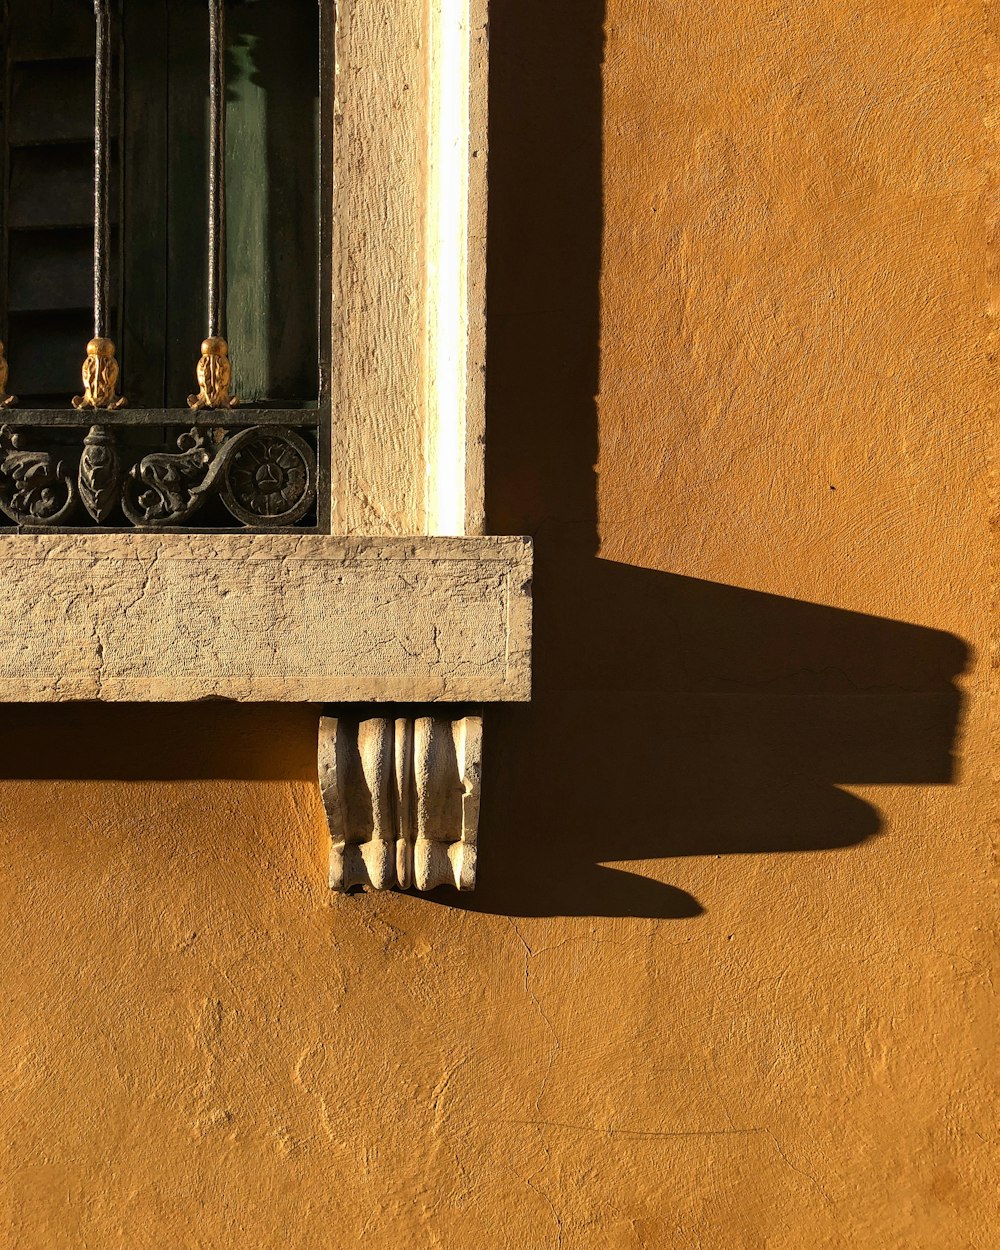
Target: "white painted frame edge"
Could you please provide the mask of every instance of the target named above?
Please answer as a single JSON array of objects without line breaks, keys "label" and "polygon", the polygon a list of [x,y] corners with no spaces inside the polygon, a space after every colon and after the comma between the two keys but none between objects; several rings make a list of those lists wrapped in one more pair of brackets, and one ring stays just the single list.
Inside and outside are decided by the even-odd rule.
[{"label": "white painted frame edge", "polygon": [[332,484],[334,529],[347,534],[479,534],[484,530],[488,73],[488,0],[340,0],[336,38]]}]

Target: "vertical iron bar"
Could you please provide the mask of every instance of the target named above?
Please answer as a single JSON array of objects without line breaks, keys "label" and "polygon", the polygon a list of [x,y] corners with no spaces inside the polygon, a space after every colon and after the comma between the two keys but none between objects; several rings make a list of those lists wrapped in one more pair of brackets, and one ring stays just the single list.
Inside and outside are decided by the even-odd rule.
[{"label": "vertical iron bar", "polygon": [[225,86],[225,19],[224,0],[208,0],[210,39],[210,104],[208,262],[208,334],[202,345],[202,355],[197,367],[199,393],[188,397],[189,408],[196,410],[230,409],[238,405],[238,399],[229,394],[232,370],[226,338],[225,156]]},{"label": "vertical iron bar", "polygon": [[225,23],[224,0],[209,0],[210,16],[210,139],[209,168],[209,261],[208,284],[208,337],[226,337],[226,286],[225,189]]},{"label": "vertical iron bar", "polygon": [[109,125],[111,88],[111,21],[109,0],[94,0],[96,23],[94,200],[95,204],[94,248],[94,338],[105,338],[109,336],[110,255],[110,206],[109,202],[110,176]]},{"label": "vertical iron bar", "polygon": [[82,370],[84,393],[71,401],[76,410],[117,410],[128,401],[117,395],[119,367],[115,357],[115,345],[109,336],[110,278],[110,160],[109,135],[112,57],[110,0],[94,0],[96,35],[95,64],[94,219],[94,244],[93,267],[94,289],[94,337],[87,346],[87,354]]}]

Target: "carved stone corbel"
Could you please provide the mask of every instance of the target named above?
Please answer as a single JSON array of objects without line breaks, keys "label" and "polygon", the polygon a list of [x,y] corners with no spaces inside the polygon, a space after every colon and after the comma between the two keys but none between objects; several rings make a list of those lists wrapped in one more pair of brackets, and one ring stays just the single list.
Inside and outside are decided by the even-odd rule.
[{"label": "carved stone corbel", "polygon": [[412,709],[399,709],[396,715],[371,716],[347,711],[321,719],[319,745],[319,779],[331,833],[330,885],[335,891],[405,889],[430,890],[445,883],[467,892],[475,887],[481,768],[482,720],[480,714],[444,713],[440,708],[427,715],[414,715]]}]

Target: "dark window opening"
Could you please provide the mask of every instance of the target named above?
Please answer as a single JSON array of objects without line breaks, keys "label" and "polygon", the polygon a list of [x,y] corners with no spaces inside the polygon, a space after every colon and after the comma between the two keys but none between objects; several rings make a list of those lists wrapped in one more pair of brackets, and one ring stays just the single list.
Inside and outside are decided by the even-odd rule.
[{"label": "dark window opening", "polygon": [[[209,460],[231,435],[252,427],[285,428],[307,443],[321,466],[327,444],[329,307],[329,127],[325,49],[331,44],[332,7],[312,0],[231,0],[226,5],[226,331],[239,406],[230,411],[188,412],[188,397],[198,390],[195,372],[206,331],[208,237],[206,211],[209,152],[208,6],[205,0],[121,0],[112,6],[111,229],[110,329],[121,371],[119,389],[129,402],[120,412],[74,413],[69,400],[81,391],[81,368],[93,330],[95,21],[92,5],[80,0],[0,0],[0,29],[5,69],[0,121],[3,186],[0,250],[0,328],[17,405],[3,411],[10,448],[34,450],[61,459],[64,478],[92,423],[110,428],[125,477],[149,454],[197,457],[176,442],[195,426],[204,429]],[[16,524],[127,526],[174,524],[210,528],[232,525],[222,489],[200,503],[196,523],[169,508],[139,520],[118,504],[99,522],[81,506],[68,521],[59,508],[24,513],[23,500],[0,463],[0,509]],[[254,442],[244,436],[231,481],[245,480],[251,450],[262,482],[300,471],[269,435]],[[313,503],[300,518],[276,520],[266,506],[259,523],[325,528],[325,506]],[[240,505],[244,525],[255,525],[253,510]]]}]

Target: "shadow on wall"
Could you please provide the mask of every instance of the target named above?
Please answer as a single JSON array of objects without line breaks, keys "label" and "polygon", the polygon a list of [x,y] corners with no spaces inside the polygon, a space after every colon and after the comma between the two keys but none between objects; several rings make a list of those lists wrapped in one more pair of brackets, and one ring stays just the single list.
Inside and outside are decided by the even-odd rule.
[{"label": "shadow on wall", "polygon": [[699,855],[813,851],[854,846],[878,834],[881,822],[875,808],[836,787],[842,783],[946,783],[953,778],[952,747],[961,708],[955,680],[968,658],[963,642],[940,631],[599,560],[595,482],[603,214],[602,126],[603,0],[493,0],[491,11],[491,108],[487,483],[489,531],[535,535],[535,700],[530,707],[489,709],[479,889],[459,906],[501,914],[681,917],[699,914],[703,904],[680,889],[599,865],[607,861]]},{"label": "shadow on wall", "polygon": [[538,578],[538,697],[531,707],[489,710],[479,889],[464,907],[503,914],[683,917],[699,914],[703,903],[674,887],[600,865],[609,861],[830,850],[858,845],[880,832],[880,816],[870,804],[836,787],[841,784],[944,784],[953,780],[952,747],[962,704],[953,680],[964,668],[967,648],[952,635],[900,622],[573,555],[551,538],[540,543]]},{"label": "shadow on wall", "polygon": [[0,780],[153,781],[158,782],[212,780],[316,782],[316,744],[320,705],[238,704],[208,700],[196,704],[103,704],[90,702],[6,705],[0,764]]}]

